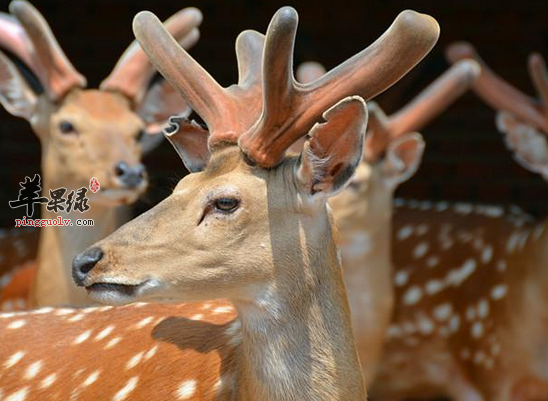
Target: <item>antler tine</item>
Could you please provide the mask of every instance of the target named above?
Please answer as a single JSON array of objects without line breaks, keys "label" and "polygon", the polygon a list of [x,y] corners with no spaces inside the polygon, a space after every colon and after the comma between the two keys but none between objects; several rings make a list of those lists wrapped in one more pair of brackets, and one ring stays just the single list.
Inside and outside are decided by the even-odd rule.
[{"label": "antler tine", "polygon": [[20,0],[15,0],[10,5],[10,11],[20,22],[33,45],[33,49],[32,58],[36,57],[36,62],[38,66],[35,71],[43,85],[45,90],[52,99],[57,100],[61,98],[71,89],[75,87],[86,87],[86,79],[75,69],[66,56],[59,45],[46,21],[40,13],[30,3]]},{"label": "antler tine", "polygon": [[1,47],[9,51],[18,57],[22,61],[36,74],[36,66],[32,65],[31,50],[23,28],[15,18],[7,14],[0,13],[0,47]]},{"label": "antler tine", "polygon": [[238,73],[239,77],[238,86],[245,88],[250,88],[256,85],[260,90],[262,73],[261,72],[261,62],[265,39],[264,35],[252,30],[247,30],[240,33],[236,40],[236,51],[238,66]]},{"label": "antler tine", "polygon": [[453,63],[466,58],[471,58],[477,61],[481,66],[481,72],[473,87],[474,91],[487,103],[497,110],[504,110],[513,114],[517,117],[531,124],[537,128],[541,128],[548,133],[548,124],[542,114],[538,112],[536,101],[532,98],[524,94],[512,86],[492,71],[480,57],[473,46],[466,42],[458,42],[449,46],[446,53],[447,59]]},{"label": "antler tine", "polygon": [[548,70],[544,58],[538,53],[532,53],[529,58],[529,70],[531,78],[535,86],[541,100],[543,107],[543,112],[548,120]]},{"label": "antler tine", "polygon": [[[129,98],[136,102],[140,101],[146,90],[148,84],[156,71],[153,67],[137,41],[133,41],[120,58],[110,75],[101,83],[100,88],[106,90],[119,91]],[[199,36],[199,32],[197,28],[201,23],[203,18],[200,10],[190,7],[179,11],[168,19],[164,24],[168,32],[184,47],[188,49],[196,42]]]},{"label": "antler tine", "polygon": [[[265,106],[260,121],[240,138],[239,144],[248,157],[263,167],[272,167],[279,163],[288,147],[300,137],[305,135],[322,114],[337,102],[350,95],[358,95],[367,100],[383,91],[396,82],[423,58],[431,50],[439,35],[439,26],[432,17],[407,10],[401,13],[387,31],[370,46],[312,83],[305,85],[297,84],[293,78],[291,66],[293,44],[297,21],[297,13],[292,8],[286,7],[277,12],[268,30],[263,73]],[[280,58],[273,59],[268,57],[269,40],[273,49],[270,53]],[[283,104],[274,104],[276,99],[283,100]]]},{"label": "antler tine", "polygon": [[481,72],[481,67],[475,60],[462,60],[454,65],[431,84],[402,109],[390,116],[388,123],[388,130],[392,138],[396,137],[408,132],[419,130],[436,117],[448,107],[471,87]]},{"label": "antler tine", "polygon": [[314,81],[318,79],[326,73],[325,68],[320,63],[311,61],[312,62],[305,62],[300,64],[296,71],[296,75],[298,82],[306,84]]},{"label": "antler tine", "polygon": [[138,41],[156,69],[166,78],[171,85],[179,90],[192,108],[200,115],[212,132],[222,121],[222,117],[230,112],[227,96],[223,88],[211,77],[209,73],[194,60],[185,50],[181,48],[155,15],[147,11],[143,11],[136,15],[133,22],[133,31]]}]

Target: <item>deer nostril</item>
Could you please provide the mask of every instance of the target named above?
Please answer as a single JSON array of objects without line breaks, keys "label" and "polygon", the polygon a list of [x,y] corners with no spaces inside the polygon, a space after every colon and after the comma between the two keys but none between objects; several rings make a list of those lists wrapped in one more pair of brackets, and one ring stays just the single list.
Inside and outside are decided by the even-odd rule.
[{"label": "deer nostril", "polygon": [[124,162],[120,162],[114,167],[115,175],[119,177],[124,175],[128,172],[129,166]]},{"label": "deer nostril", "polygon": [[73,261],[72,266],[72,272],[73,278],[77,285],[82,286],[87,274],[89,273],[102,258],[104,255],[102,249],[98,247],[94,247],[83,252],[77,255]]}]

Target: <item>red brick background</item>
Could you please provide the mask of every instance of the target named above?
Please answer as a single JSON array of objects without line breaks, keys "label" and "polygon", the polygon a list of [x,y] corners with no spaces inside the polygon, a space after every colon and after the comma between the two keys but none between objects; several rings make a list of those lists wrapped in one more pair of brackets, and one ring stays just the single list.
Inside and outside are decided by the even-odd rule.
[{"label": "red brick background", "polygon": [[[540,51],[548,57],[548,2],[544,0],[527,0],[512,2],[467,0],[453,1],[416,0],[412,1],[373,0],[319,1],[290,3],[300,12],[300,23],[294,61],[317,60],[332,67],[364,48],[379,36],[401,9],[410,8],[431,14],[441,23],[442,35],[434,51],[404,80],[378,99],[388,112],[396,110],[447,68],[443,55],[444,46],[455,40],[465,39],[474,43],[491,66],[514,85],[531,94],[533,90],[526,72],[526,57],[530,51]],[[107,75],[119,56],[132,39],[131,20],[136,12],[147,8],[164,18],[185,6],[198,6],[203,12],[202,39],[190,53],[222,84],[230,84],[236,80],[234,41],[240,30],[251,28],[264,32],[271,16],[276,9],[288,2],[270,1],[266,4],[251,0],[221,1],[205,0],[187,1],[35,0],[34,4],[43,12],[62,46],[77,68],[86,75],[91,86],[95,86]],[[461,200],[495,203],[517,203],[533,213],[543,213],[548,209],[546,184],[538,177],[525,171],[514,162],[502,143],[493,123],[494,113],[473,95],[467,95],[424,131],[427,142],[427,152],[420,172],[400,189],[399,195],[418,198]],[[40,150],[38,142],[26,122],[12,117],[2,109],[0,113],[0,158],[3,167],[0,171],[0,226],[13,226],[13,219],[21,214],[8,208],[7,200],[16,198],[19,180],[40,170]],[[178,178],[185,174],[184,169],[169,145],[165,144],[145,160],[152,177],[151,191],[142,203],[141,208],[147,207],[168,194]],[[1,0],[0,11],[7,11],[7,0]]]}]

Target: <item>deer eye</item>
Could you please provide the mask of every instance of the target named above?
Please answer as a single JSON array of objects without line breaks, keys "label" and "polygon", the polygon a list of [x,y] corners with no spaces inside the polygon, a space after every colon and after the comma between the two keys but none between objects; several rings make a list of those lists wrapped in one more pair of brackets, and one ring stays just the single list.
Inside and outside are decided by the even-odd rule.
[{"label": "deer eye", "polygon": [[214,208],[219,211],[226,213],[231,213],[235,211],[238,207],[240,202],[238,199],[232,198],[218,198],[220,199],[216,199],[213,203]]},{"label": "deer eye", "polygon": [[77,132],[76,128],[73,125],[73,124],[67,121],[61,121],[58,126],[60,132],[64,134],[76,134]]}]

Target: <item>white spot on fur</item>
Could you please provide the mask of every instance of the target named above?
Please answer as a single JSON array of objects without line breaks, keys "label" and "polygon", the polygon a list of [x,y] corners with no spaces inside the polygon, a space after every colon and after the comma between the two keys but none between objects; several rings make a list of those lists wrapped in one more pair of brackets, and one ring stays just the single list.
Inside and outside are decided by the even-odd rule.
[{"label": "white spot on fur", "polygon": [[442,212],[447,210],[448,209],[450,205],[449,202],[443,201],[442,202],[438,202],[435,206],[435,210],[438,212]]},{"label": "white spot on fur", "polygon": [[402,323],[403,330],[404,330],[406,334],[412,334],[416,332],[416,328],[414,324],[410,322],[406,322]]},{"label": "white spot on fur", "polygon": [[450,320],[449,323],[449,329],[451,333],[455,333],[459,328],[460,324],[460,319],[459,315],[453,315]]},{"label": "white spot on fur", "polygon": [[229,313],[233,311],[233,308],[230,306],[223,306],[221,307],[216,307],[213,311],[214,314],[227,313]]},{"label": "white spot on fur", "polygon": [[425,286],[425,292],[429,295],[433,295],[439,292],[444,289],[444,283],[441,281],[436,279],[432,279],[427,282]]},{"label": "white spot on fur", "polygon": [[61,309],[57,309],[55,312],[55,315],[60,316],[71,314],[75,312],[75,310],[74,309],[62,308]]},{"label": "white spot on fur", "polygon": [[39,309],[38,309],[31,312],[29,313],[36,314],[45,314],[50,313],[55,309],[51,307],[44,307]]},{"label": "white spot on fur", "polygon": [[411,287],[405,292],[403,300],[406,305],[413,305],[418,303],[422,297],[422,292],[421,288],[417,286],[412,286],[414,287]]},{"label": "white spot on fur", "polygon": [[113,401],[121,401],[127,398],[128,395],[133,391],[134,391],[137,386],[138,380],[138,378],[139,377],[135,376],[130,379],[129,380],[124,387],[117,392],[113,398]]},{"label": "white spot on fur", "polygon": [[468,321],[472,321],[476,318],[476,314],[475,307],[472,305],[471,305],[467,307],[466,312],[466,318]]},{"label": "white spot on fur", "polygon": [[182,383],[177,390],[177,394],[178,398],[183,400],[191,398],[195,393],[197,384],[195,380],[187,380]]},{"label": "white spot on fur", "polygon": [[22,319],[18,320],[16,320],[10,323],[7,327],[9,329],[18,329],[26,325],[26,321]]},{"label": "white spot on fur", "polygon": [[484,332],[483,324],[480,322],[475,322],[472,326],[471,331],[471,335],[475,338],[481,338]]},{"label": "white spot on fur", "polygon": [[469,214],[473,211],[473,207],[471,204],[461,203],[456,203],[453,208],[455,212],[461,214],[465,215]]},{"label": "white spot on fur", "polygon": [[4,364],[5,369],[13,367],[16,364],[24,357],[25,353],[24,351],[20,351],[16,352],[9,357]]},{"label": "white spot on fur", "polygon": [[189,318],[192,320],[201,320],[203,318],[203,314],[196,314],[191,317]]},{"label": "white spot on fur", "polygon": [[77,345],[82,343],[87,340],[90,336],[91,334],[91,330],[88,330],[84,332],[77,337],[76,338],[73,342],[74,345]]},{"label": "white spot on fur", "polygon": [[149,324],[153,321],[154,317],[150,316],[145,318],[144,318],[140,321],[134,325],[134,328],[139,329],[143,328]]},{"label": "white spot on fur", "polygon": [[28,367],[25,372],[24,378],[28,380],[35,378],[40,371],[42,367],[43,363],[41,360],[35,362]]},{"label": "white spot on fur", "polygon": [[455,286],[459,286],[475,271],[476,267],[476,262],[472,259],[467,259],[461,267],[451,270],[446,277],[446,283]]},{"label": "white spot on fur", "polygon": [[108,342],[104,348],[105,350],[113,347],[121,341],[121,338],[119,337],[115,337]]},{"label": "white spot on fur", "polygon": [[370,253],[372,249],[372,243],[371,234],[367,232],[359,232],[352,235],[349,242],[342,247],[345,258],[353,259],[362,257]]},{"label": "white spot on fur", "polygon": [[393,324],[389,326],[387,330],[387,334],[388,338],[398,338],[402,336],[402,332],[399,326]]},{"label": "white spot on fur", "polygon": [[126,365],[126,369],[128,370],[133,368],[140,363],[143,357],[144,353],[145,352],[140,352],[135,355],[128,361]]},{"label": "white spot on fur", "polygon": [[411,236],[413,232],[413,228],[409,225],[403,227],[398,231],[397,235],[397,239],[401,241],[406,239],[410,237]]},{"label": "white spot on fur", "polygon": [[438,320],[440,321],[444,321],[448,319],[451,315],[453,308],[452,310],[452,305],[449,303],[444,303],[434,308],[433,313],[434,317]]},{"label": "white spot on fur", "polygon": [[429,244],[426,242],[422,242],[416,246],[413,251],[413,255],[415,259],[418,259],[422,257],[427,253],[429,248]]},{"label": "white spot on fur", "polygon": [[434,267],[438,265],[439,263],[439,257],[438,257],[434,255],[433,256],[429,256],[426,260],[426,262],[425,262],[428,267]]},{"label": "white spot on fur", "polygon": [[474,356],[473,360],[474,364],[479,365],[483,363],[485,359],[485,355],[484,352],[480,351],[477,351],[474,355]]},{"label": "white spot on fur", "polygon": [[521,235],[519,232],[516,232],[512,233],[508,240],[506,248],[508,253],[511,253],[515,251],[520,241]]},{"label": "white spot on fur", "polygon": [[57,378],[57,374],[56,373],[52,373],[42,380],[40,386],[41,389],[45,389],[49,387],[55,382]]},{"label": "white spot on fur", "polygon": [[401,270],[397,272],[394,277],[394,282],[396,286],[400,287],[404,286],[407,282],[408,281],[409,273],[408,272],[404,270]]},{"label": "white spot on fur", "polygon": [[85,315],[81,313],[78,314],[73,316],[66,321],[71,322],[75,322],[79,321],[83,319]]},{"label": "white spot on fur", "polygon": [[424,315],[420,315],[418,319],[418,328],[420,333],[424,335],[426,335],[431,334],[434,330],[434,325],[432,321],[425,316]]},{"label": "white spot on fur", "polygon": [[28,393],[29,387],[25,387],[13,393],[6,398],[5,397],[5,401],[24,401],[26,398]]},{"label": "white spot on fur", "polygon": [[460,355],[461,359],[466,360],[470,358],[470,352],[467,348],[463,348],[460,352]]},{"label": "white spot on fur", "polygon": [[82,386],[86,387],[94,383],[98,379],[100,372],[100,370],[96,370],[88,376],[84,382],[83,381]]},{"label": "white spot on fur", "polygon": [[492,288],[491,293],[491,298],[494,300],[499,300],[503,298],[507,293],[507,286],[504,284],[499,284]]},{"label": "white spot on fur", "polygon": [[144,302],[136,302],[130,305],[134,306],[132,307],[139,308],[143,307],[148,304]]},{"label": "white spot on fur", "polygon": [[94,339],[95,341],[99,341],[105,338],[110,334],[111,334],[115,327],[114,325],[109,325],[98,333],[95,337]]},{"label": "white spot on fur", "polygon": [[487,317],[489,313],[489,304],[487,300],[485,299],[481,299],[478,303],[477,310],[478,318],[483,319]]},{"label": "white spot on fur", "polygon": [[158,345],[156,345],[152,348],[144,355],[144,359],[145,361],[148,360],[153,357],[156,353],[158,349]]},{"label": "white spot on fur", "polygon": [[506,269],[507,265],[505,260],[498,260],[497,263],[496,267],[499,272],[504,272]]},{"label": "white spot on fur", "polygon": [[501,350],[501,347],[499,343],[493,343],[491,347],[491,353],[494,355],[499,355]]},{"label": "white spot on fur", "polygon": [[486,357],[484,364],[485,368],[490,369],[492,369],[494,366],[494,361],[493,359],[488,357],[487,359]]},{"label": "white spot on fur", "polygon": [[481,261],[486,264],[490,262],[492,260],[493,254],[493,250],[492,246],[488,245],[483,249],[481,256]]},{"label": "white spot on fur", "polygon": [[426,224],[422,224],[418,226],[417,226],[415,231],[416,235],[421,236],[427,233],[428,231],[428,227]]}]

